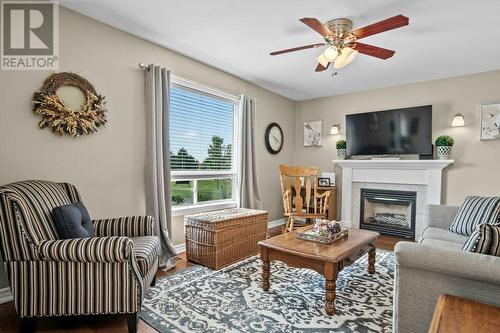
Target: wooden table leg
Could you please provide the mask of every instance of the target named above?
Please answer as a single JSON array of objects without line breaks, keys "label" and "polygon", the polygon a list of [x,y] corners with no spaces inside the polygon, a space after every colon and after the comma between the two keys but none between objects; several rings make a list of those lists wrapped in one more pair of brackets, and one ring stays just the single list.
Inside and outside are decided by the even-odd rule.
[{"label": "wooden table leg", "polygon": [[368,254],[368,273],[370,274],[374,274],[375,272],[375,262],[376,250],[374,246],[372,246]]},{"label": "wooden table leg", "polygon": [[328,315],[334,315],[336,312],[335,306],[336,288],[336,280],[338,273],[338,267],[336,263],[326,262],[324,267],[325,287],[326,294],[325,295],[326,299],[325,304],[325,310]]},{"label": "wooden table leg", "polygon": [[263,247],[261,247],[261,259],[263,263],[262,269],[263,268],[262,274],[263,288],[264,291],[268,291],[270,287],[270,281],[269,283],[270,273],[270,265],[268,249]]}]

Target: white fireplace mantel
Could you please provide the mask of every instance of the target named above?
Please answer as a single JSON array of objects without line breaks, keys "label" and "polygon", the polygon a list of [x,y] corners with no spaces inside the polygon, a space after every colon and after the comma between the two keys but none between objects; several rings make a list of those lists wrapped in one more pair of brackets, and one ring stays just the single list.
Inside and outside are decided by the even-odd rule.
[{"label": "white fireplace mantel", "polygon": [[333,160],[334,164],[338,165],[344,169],[346,168],[367,169],[384,169],[423,170],[436,169],[441,170],[454,162],[453,160],[401,160],[382,159],[378,160]]},{"label": "white fireplace mantel", "polygon": [[341,216],[342,222],[348,225],[354,225],[352,220],[353,200],[353,183],[374,183],[391,184],[422,185],[426,186],[427,200],[426,204],[441,204],[441,196],[442,170],[455,161],[452,160],[387,160],[335,160],[332,162],[342,168],[342,201]]}]

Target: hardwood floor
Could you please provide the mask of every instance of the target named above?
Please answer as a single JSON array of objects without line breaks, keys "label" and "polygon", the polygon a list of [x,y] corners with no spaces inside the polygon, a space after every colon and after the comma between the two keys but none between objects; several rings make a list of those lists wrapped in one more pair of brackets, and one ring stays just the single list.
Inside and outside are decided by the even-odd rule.
[{"label": "hardwood floor", "polygon": [[376,247],[382,249],[390,251],[394,251],[394,247],[398,242],[403,241],[407,241],[407,239],[397,237],[389,236],[380,236],[378,240],[377,239]]},{"label": "hardwood floor", "polygon": [[[58,317],[42,318],[38,320],[36,332],[47,332],[56,333],[63,332],[86,333],[94,332],[99,333],[104,333],[127,332],[127,327],[126,318],[120,315],[112,316],[101,316],[77,317]],[[0,304],[0,332],[4,333],[19,332],[19,323],[15,311],[13,302]],[[393,251],[395,244],[402,239],[394,237],[381,236],[377,244],[377,248]],[[159,271],[156,277],[166,276],[183,270],[193,265],[185,260],[185,253],[180,255],[181,259],[177,263],[175,268],[167,272]],[[158,332],[141,320],[139,320],[139,327],[138,332],[143,333],[153,333]],[[270,237],[281,233],[281,227],[277,227],[269,230]]]}]

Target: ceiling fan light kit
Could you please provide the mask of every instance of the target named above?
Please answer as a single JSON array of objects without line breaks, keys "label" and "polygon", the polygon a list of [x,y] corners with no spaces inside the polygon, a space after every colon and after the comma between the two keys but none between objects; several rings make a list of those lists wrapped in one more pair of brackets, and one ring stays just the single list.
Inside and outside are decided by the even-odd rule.
[{"label": "ceiling fan light kit", "polygon": [[334,63],[334,67],[335,69],[339,69],[344,67],[352,62],[356,57],[358,53],[358,51],[353,49],[349,47],[344,47],[341,51],[341,53],[335,61]]},{"label": "ceiling fan light kit", "polygon": [[323,53],[316,59],[318,63],[315,71],[325,71],[331,62],[336,70],[344,67],[353,61],[359,53],[385,60],[393,56],[395,51],[358,42],[359,39],[390,30],[402,27],[409,24],[409,18],[402,15],[398,15],[382,21],[360,28],[353,30],[353,23],[351,20],[344,18],[333,19],[323,24],[315,18],[303,18],[299,20],[323,36],[325,43],[319,43],[308,45],[272,52],[271,55],[276,55],[312,48],[327,46]]},{"label": "ceiling fan light kit", "polygon": [[326,58],[324,54],[322,54],[316,58],[316,61],[324,67],[327,67],[328,66],[330,61]]},{"label": "ceiling fan light kit", "polygon": [[328,61],[329,62],[333,62],[338,57],[339,53],[339,51],[337,47],[333,45],[325,49],[325,50],[322,55],[324,59]]}]

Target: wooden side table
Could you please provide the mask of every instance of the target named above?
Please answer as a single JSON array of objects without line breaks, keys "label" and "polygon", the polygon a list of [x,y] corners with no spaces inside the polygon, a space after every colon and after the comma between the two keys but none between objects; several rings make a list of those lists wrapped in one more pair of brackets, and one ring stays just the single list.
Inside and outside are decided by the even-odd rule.
[{"label": "wooden side table", "polygon": [[488,333],[497,332],[500,326],[500,308],[493,306],[449,295],[440,295],[438,299],[432,321],[428,332],[431,333]]}]

